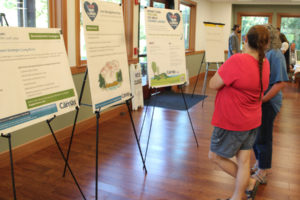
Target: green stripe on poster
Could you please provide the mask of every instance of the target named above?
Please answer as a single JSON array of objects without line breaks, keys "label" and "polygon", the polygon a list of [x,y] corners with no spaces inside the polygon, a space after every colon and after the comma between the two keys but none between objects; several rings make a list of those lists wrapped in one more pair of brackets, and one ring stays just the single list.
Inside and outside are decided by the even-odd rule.
[{"label": "green stripe on poster", "polygon": [[74,90],[72,89],[68,89],[70,90],[67,90],[51,94],[26,100],[27,108],[29,109],[43,105],[45,105],[54,102],[64,99],[69,98],[75,96]]}]

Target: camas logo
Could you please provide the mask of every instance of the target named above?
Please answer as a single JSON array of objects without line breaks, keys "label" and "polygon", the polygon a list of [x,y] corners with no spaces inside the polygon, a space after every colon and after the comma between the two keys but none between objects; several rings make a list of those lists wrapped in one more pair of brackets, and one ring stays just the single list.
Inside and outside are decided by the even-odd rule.
[{"label": "camas logo", "polygon": [[59,105],[61,109],[66,109],[64,108],[72,107],[76,106],[76,101],[75,100],[71,100],[66,102],[61,102]]}]

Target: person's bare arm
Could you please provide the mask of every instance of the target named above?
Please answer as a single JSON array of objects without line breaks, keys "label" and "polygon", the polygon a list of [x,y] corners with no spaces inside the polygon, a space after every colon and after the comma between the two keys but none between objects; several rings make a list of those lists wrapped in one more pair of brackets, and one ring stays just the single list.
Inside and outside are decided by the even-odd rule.
[{"label": "person's bare arm", "polygon": [[211,89],[219,90],[221,88],[225,85],[224,82],[218,73],[217,71],[214,76],[210,79],[209,86]]},{"label": "person's bare arm", "polygon": [[281,89],[285,87],[286,83],[284,82],[277,82],[279,83],[275,83],[271,88],[263,97],[262,102],[266,102],[273,98]]}]

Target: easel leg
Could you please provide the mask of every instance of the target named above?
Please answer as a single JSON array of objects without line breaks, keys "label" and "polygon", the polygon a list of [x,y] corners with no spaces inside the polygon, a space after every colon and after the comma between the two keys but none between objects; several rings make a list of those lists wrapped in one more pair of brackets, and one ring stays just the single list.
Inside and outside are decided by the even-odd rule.
[{"label": "easel leg", "polygon": [[99,137],[99,126],[100,114],[100,110],[102,108],[99,108],[99,110],[95,112],[96,114],[96,121],[97,119],[96,125],[97,123],[96,130],[96,162],[95,169],[96,167],[95,176],[95,199],[97,200],[98,198],[98,153]]},{"label": "easel leg", "polygon": [[84,199],[86,200],[85,196],[82,191],[75,176],[72,171],[64,155],[62,150],[56,137],[50,123],[51,123],[51,122],[55,117],[51,119],[46,121],[48,125],[53,137],[60,152],[62,157],[64,160],[72,176],[74,181],[75,181],[75,183],[77,186],[83,198]]},{"label": "easel leg", "polygon": [[149,132],[147,142],[146,150],[145,155],[145,159],[144,159],[146,163],[146,159],[149,145],[150,138],[152,127],[153,120],[154,116],[154,113],[156,105],[156,96],[158,93],[157,94],[157,89],[156,87],[156,92],[154,94],[154,102],[152,114],[151,119]]},{"label": "easel leg", "polygon": [[[207,79],[208,73],[209,63],[206,63],[205,80],[204,78],[204,81],[202,91],[202,95],[205,95],[207,84]],[[204,98],[202,102],[202,108],[204,104],[204,100],[205,100]]]},{"label": "easel leg", "polygon": [[126,101],[126,102],[128,110],[130,116],[131,122],[134,132],[134,133],[136,140],[139,150],[140,154],[143,164],[143,169],[145,169],[145,173],[147,174],[147,169],[145,164],[145,160],[144,160],[140,145],[139,139],[138,139],[134,123],[131,112],[129,102],[129,100]]},{"label": "easel leg", "polygon": [[[71,149],[71,147],[72,143],[75,130],[77,120],[79,111],[79,107],[76,107],[76,112],[74,121],[71,135],[69,144],[67,154],[66,161],[67,163],[68,162]],[[67,164],[65,163],[63,174],[63,177],[65,177],[66,170],[67,166]]]},{"label": "easel leg", "polygon": [[198,82],[201,70],[205,55],[205,51],[204,54],[202,58],[201,64],[199,68],[197,77],[196,82],[194,86],[194,88],[192,94],[192,98],[193,98],[196,87]]},{"label": "easel leg", "polygon": [[[79,108],[77,105],[76,110],[76,112],[74,121],[71,135],[69,144],[67,154],[66,160],[68,163],[69,158],[70,150],[71,152],[71,147],[72,143],[75,130],[76,125],[79,112]],[[82,99],[85,86],[87,76],[88,72],[88,69],[86,69],[86,70],[83,81],[80,93],[80,95],[79,99],[78,104],[81,105],[81,101]],[[65,162],[65,164],[63,173],[63,177],[65,177],[66,169],[67,166]]]},{"label": "easel leg", "polygon": [[198,141],[195,133],[193,125],[189,112],[186,100],[184,95],[183,88],[184,87],[181,87],[181,91],[182,95],[185,105],[186,109],[189,119],[192,129],[194,136],[197,146],[198,149],[199,146]]},{"label": "easel leg", "polygon": [[146,110],[145,111],[143,120],[139,135],[138,139],[140,142],[140,140],[142,133],[144,125],[148,110],[151,98],[151,96],[146,106]]},{"label": "easel leg", "polygon": [[8,135],[1,134],[1,137],[3,137],[8,139],[9,149],[10,158],[11,172],[12,184],[13,190],[14,200],[17,200],[16,194],[15,181],[14,171],[13,160],[12,148],[11,141],[11,134],[6,134]]}]

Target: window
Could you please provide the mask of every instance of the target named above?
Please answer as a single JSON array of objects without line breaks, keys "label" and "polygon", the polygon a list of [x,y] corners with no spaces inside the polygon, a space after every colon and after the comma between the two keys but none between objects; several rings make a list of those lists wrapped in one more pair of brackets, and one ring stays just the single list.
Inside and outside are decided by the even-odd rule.
[{"label": "window", "polygon": [[272,13],[238,13],[238,24],[242,25],[241,26],[241,49],[242,49],[245,39],[247,33],[252,26],[256,25],[272,23]]},{"label": "window", "polygon": [[165,8],[166,5],[164,3],[158,2],[153,2],[153,7],[158,8]]},{"label": "window", "polygon": [[296,49],[299,50],[300,50],[300,16],[294,15],[296,16],[291,15],[287,15],[281,14],[278,19],[281,21],[279,21],[280,27],[280,31],[285,34],[285,35],[290,43],[295,43],[296,45]]},{"label": "window", "polygon": [[187,6],[183,4],[180,4],[180,10],[182,13],[183,21],[184,33],[185,45],[185,49],[189,49],[189,45],[190,31],[190,21],[191,7]]},{"label": "window", "polygon": [[[48,4],[49,6],[48,0],[1,0],[0,3],[1,13],[2,11],[5,15],[9,26],[20,27],[29,27],[48,28],[49,26],[49,14],[48,12],[49,8]],[[5,25],[5,21],[3,24]]]},{"label": "window", "polygon": [[196,24],[196,5],[198,5],[194,2],[189,0],[181,0],[180,3],[180,10],[182,13],[184,31],[185,47],[186,51],[190,52],[195,50],[195,34]]},{"label": "window", "polygon": [[[149,7],[150,5],[150,0],[141,0],[140,2],[140,6],[139,10],[140,14],[139,27],[139,62],[141,65],[142,80],[142,84],[143,86],[147,85],[147,67],[146,48],[146,43],[145,24],[145,7]],[[155,2],[154,6],[158,6],[160,4],[155,4],[158,2]]]}]

